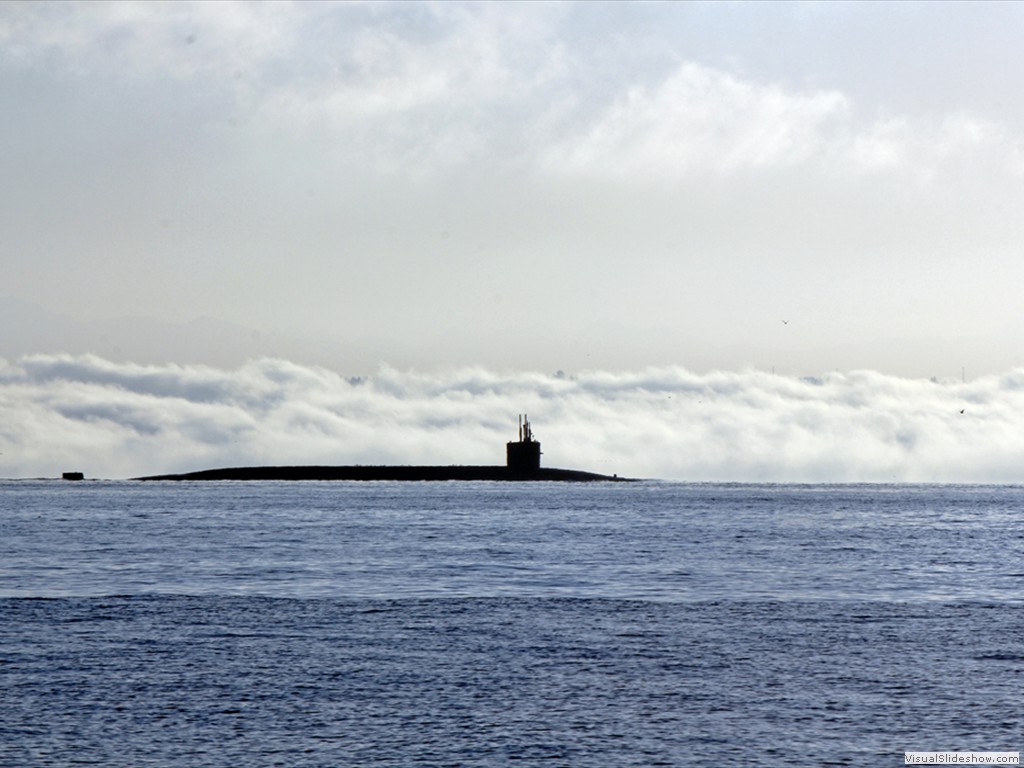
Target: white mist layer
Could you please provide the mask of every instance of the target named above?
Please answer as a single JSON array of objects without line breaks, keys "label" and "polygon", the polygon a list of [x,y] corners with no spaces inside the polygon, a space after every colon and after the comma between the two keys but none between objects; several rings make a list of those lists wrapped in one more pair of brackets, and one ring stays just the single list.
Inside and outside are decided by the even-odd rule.
[{"label": "white mist layer", "polygon": [[1024,482],[1024,369],[963,383],[908,379],[862,371],[798,380],[756,371],[696,374],[675,366],[630,372],[584,372],[567,377],[533,373],[508,373],[472,368],[432,373],[385,369],[358,381],[328,370],[271,359],[256,360],[233,370],[177,365],[143,366],[110,362],[94,356],[41,355],[0,362],[0,477],[56,477],[63,471],[81,471],[92,478],[118,478],[230,466],[281,464],[504,464],[504,443],[517,435],[517,414],[528,413],[544,450],[543,465],[636,477],[694,481],[867,482]]}]

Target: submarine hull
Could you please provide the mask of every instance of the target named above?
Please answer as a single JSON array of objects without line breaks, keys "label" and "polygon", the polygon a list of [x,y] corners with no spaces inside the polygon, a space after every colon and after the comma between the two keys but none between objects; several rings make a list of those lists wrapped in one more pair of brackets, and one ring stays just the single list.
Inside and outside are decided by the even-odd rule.
[{"label": "submarine hull", "polygon": [[212,469],[179,474],[166,474],[135,478],[147,481],[210,481],[233,480],[240,481],[279,480],[332,481],[344,480],[353,481],[510,481],[515,482],[534,481],[577,482],[624,482],[628,479],[575,470],[551,468],[520,469],[503,466],[374,466],[352,465],[348,466],[273,466]]}]

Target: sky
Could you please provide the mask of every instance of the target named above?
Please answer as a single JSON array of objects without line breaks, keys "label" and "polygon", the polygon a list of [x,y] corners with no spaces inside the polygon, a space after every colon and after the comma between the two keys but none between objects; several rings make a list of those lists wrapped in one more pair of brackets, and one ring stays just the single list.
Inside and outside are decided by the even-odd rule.
[{"label": "sky", "polygon": [[[476,420],[451,416],[469,436],[452,444],[451,462],[476,464],[481,445],[499,446],[527,404],[540,408],[554,437],[594,463],[620,458],[621,472],[687,479],[1006,479],[1022,450],[1011,436],[987,473],[952,446],[981,401],[1006,418],[1024,358],[1024,261],[1018,255],[1024,227],[1024,6],[1016,3],[429,3],[55,3],[0,3],[0,302],[2,333],[0,476],[51,474],[64,442],[17,430],[31,414],[102,441],[127,429],[95,468],[116,477],[257,456],[203,437],[177,457],[154,447],[117,459],[130,440],[158,442],[171,427],[117,421],[130,411],[194,400],[76,378],[96,368],[123,377],[222,377],[228,391],[280,368],[345,389],[353,376],[391,382],[424,407],[462,402],[467,372],[504,382],[493,417],[476,410],[496,394],[470,393]],[[649,411],[651,390],[687,401],[691,376],[699,393],[731,379],[729,406],[702,430],[676,412]],[[790,406],[835,437],[850,466],[830,465],[779,420]],[[724,433],[756,414],[764,434],[794,439],[794,453],[770,460]],[[416,439],[395,437],[391,456],[361,432],[354,436],[336,424],[324,432],[361,455],[420,462]],[[252,412],[266,446],[301,461],[301,434]],[[885,420],[855,423],[869,403],[899,422],[893,403],[936,406],[907,432]],[[698,437],[721,439],[718,463],[670,456]],[[100,387],[106,415],[75,409],[54,393],[91,393]],[[573,441],[577,408],[595,417],[592,452]],[[643,425],[656,412],[681,436],[662,444]],[[625,382],[617,395],[594,395],[589,382]],[[928,434],[945,447],[934,460],[921,456]],[[386,398],[374,401],[379,413],[409,413]],[[545,386],[562,385],[558,409]],[[72,373],[41,376],[40,365]],[[872,439],[855,442],[870,422]]]}]

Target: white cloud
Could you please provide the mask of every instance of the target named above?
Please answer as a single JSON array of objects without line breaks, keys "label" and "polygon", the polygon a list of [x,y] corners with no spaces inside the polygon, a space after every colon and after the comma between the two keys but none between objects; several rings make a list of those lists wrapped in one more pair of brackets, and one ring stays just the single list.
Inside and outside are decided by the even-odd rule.
[{"label": "white cloud", "polygon": [[929,182],[942,166],[961,161],[974,164],[980,156],[1019,172],[1018,152],[1003,126],[966,112],[940,116],[863,117],[851,99],[837,90],[801,90],[773,83],[761,83],[688,61],[657,86],[636,86],[620,97],[593,124],[550,149],[545,157],[546,166],[561,173],[580,173],[613,179],[664,179],[696,174],[730,174],[799,168],[856,175],[895,171]]},{"label": "white cloud", "polygon": [[511,159],[544,170],[617,180],[675,179],[683,175],[811,168],[827,173],[909,172],[924,182],[958,158],[987,158],[995,169],[1023,170],[1018,144],[1004,126],[968,111],[939,114],[864,114],[873,106],[860,104],[838,88],[804,88],[783,82],[763,81],[690,60],[661,75],[659,68],[636,68],[606,88],[581,88],[581,79],[600,58],[571,44],[558,24],[570,11],[560,7],[462,4],[150,3],[121,2],[77,4],[10,4],[0,9],[0,56],[23,65],[75,72],[98,84],[152,79],[153,83],[186,81],[229,101],[263,143],[311,142],[321,154],[331,145],[349,161],[359,157],[380,169],[411,171]]},{"label": "white cloud", "polygon": [[127,79],[155,76],[185,79],[199,77],[229,80],[253,75],[279,56],[290,54],[299,43],[299,30],[307,15],[288,3],[95,2],[68,4],[13,3],[0,10],[0,40],[4,45],[4,58],[28,67],[41,66],[92,77],[119,73]]},{"label": "white cloud", "polygon": [[34,356],[0,365],[0,468],[2,476],[54,476],[62,470],[81,470],[93,477],[121,477],[231,465],[350,463],[502,464],[504,442],[514,436],[517,412],[529,412],[545,450],[545,464],[625,475],[679,480],[1020,482],[1024,469],[1024,370],[965,383],[904,379],[864,371],[799,380],[755,371],[698,375],[676,366],[617,373],[596,371],[565,377],[470,368],[431,374],[385,368],[364,380],[349,380],[329,371],[265,358],[229,371],[200,366],[142,366],[112,363],[96,357]]},{"label": "white cloud", "polygon": [[603,168],[614,174],[662,174],[681,170],[710,168],[724,170],[800,164],[823,151],[826,126],[844,119],[849,107],[846,98],[838,92],[790,93],[777,86],[759,86],[723,72],[693,63],[686,63],[656,88],[636,87],[620,98],[583,136],[571,139],[549,155],[552,163],[564,162],[569,168]]},{"label": "white cloud", "polygon": [[[318,39],[303,50],[304,38],[292,53],[308,65],[284,77],[269,70],[260,86],[242,95],[242,102],[252,111],[257,129],[286,142],[297,138],[315,145],[325,158],[389,173],[419,177],[428,172],[464,168],[485,159],[493,167],[528,156],[529,136],[546,111],[545,88],[563,75],[562,45],[545,43],[550,32],[542,22],[553,10],[444,3],[375,8],[382,18],[369,21],[353,13],[350,26],[330,40]],[[416,16],[415,24],[402,17]]]}]

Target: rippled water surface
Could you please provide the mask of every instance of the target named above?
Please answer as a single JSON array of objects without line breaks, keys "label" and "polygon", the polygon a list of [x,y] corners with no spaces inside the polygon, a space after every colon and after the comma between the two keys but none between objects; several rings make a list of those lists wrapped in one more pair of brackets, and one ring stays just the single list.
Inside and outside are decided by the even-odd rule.
[{"label": "rippled water surface", "polygon": [[416,483],[80,483],[14,481],[0,483],[0,764],[137,766],[526,765],[898,765],[904,750],[1022,750],[1024,731],[1019,702],[1024,683],[1024,489],[1018,487]]}]

